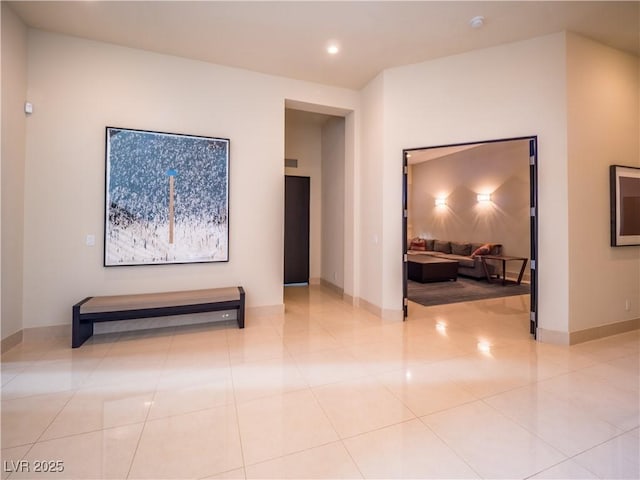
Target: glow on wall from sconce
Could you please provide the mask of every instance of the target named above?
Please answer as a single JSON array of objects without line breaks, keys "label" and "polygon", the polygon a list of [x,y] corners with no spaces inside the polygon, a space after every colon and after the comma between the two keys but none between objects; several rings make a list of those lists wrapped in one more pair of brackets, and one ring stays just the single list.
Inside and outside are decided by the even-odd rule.
[{"label": "glow on wall from sconce", "polygon": [[435,327],[439,334],[446,336],[447,334],[447,324],[441,321],[438,321]]},{"label": "glow on wall from sconce", "polygon": [[438,206],[446,206],[446,198],[444,197],[438,197],[436,198],[435,199],[435,205]]},{"label": "glow on wall from sconce", "polygon": [[490,202],[491,200],[491,194],[489,193],[481,193],[477,194],[477,201],[480,203]]},{"label": "glow on wall from sconce", "polygon": [[477,344],[477,349],[482,353],[486,354],[490,354],[491,352],[491,344],[488,342],[484,340],[480,340]]}]

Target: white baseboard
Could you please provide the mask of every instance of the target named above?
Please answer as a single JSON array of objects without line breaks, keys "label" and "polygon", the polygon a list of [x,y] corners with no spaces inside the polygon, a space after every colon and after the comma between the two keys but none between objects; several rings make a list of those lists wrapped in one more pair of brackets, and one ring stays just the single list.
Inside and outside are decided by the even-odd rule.
[{"label": "white baseboard", "polygon": [[343,293],[343,301],[344,301],[348,304],[355,307],[360,307],[359,303],[358,298],[346,293]]},{"label": "white baseboard", "polygon": [[[94,327],[94,335],[153,329],[187,325],[193,325],[223,321],[237,321],[237,310],[226,311],[164,317],[145,318],[104,322],[95,322]],[[2,340],[1,351],[3,352],[23,342],[37,341],[54,338],[66,338],[71,339],[71,324],[26,328],[17,332]],[[247,307],[245,313],[246,317],[260,317],[280,314],[284,313],[284,304],[277,305],[254,307]]]},{"label": "white baseboard", "polygon": [[640,329],[640,318],[628,320],[589,328],[572,332],[563,332],[538,328],[537,333],[537,340],[543,343],[547,343],[565,345],[572,345],[581,343],[627,332]]},{"label": "white baseboard", "polygon": [[383,320],[394,321],[403,321],[404,317],[404,313],[403,310],[382,309],[382,313],[381,317]]},{"label": "white baseboard", "polygon": [[343,296],[344,290],[343,292],[343,288],[330,282],[330,281],[324,279],[320,279],[320,284],[325,287],[331,290],[341,296]]},{"label": "white baseboard", "polygon": [[283,314],[285,310],[285,306],[283,302],[283,304],[252,307],[246,307],[245,312],[246,316],[252,316],[259,317]]},{"label": "white baseboard", "polygon": [[564,332],[552,330],[542,329],[544,328],[537,328],[537,341],[542,343],[546,343],[560,345],[570,345],[570,339],[569,332]]},{"label": "white baseboard", "polygon": [[590,328],[572,332],[570,334],[570,344],[575,344],[610,336],[635,330],[640,329],[640,318],[633,319]]},{"label": "white baseboard", "polygon": [[363,308],[369,312],[379,317],[384,320],[399,321],[403,321],[403,311],[399,310],[383,309],[359,297],[358,302],[359,306]]},{"label": "white baseboard", "polygon": [[71,339],[71,324],[63,324],[59,325],[55,325],[38,327],[23,328],[23,341],[26,342],[44,340],[54,338],[66,338]]},{"label": "white baseboard", "polygon": [[1,341],[0,346],[0,353],[4,353],[15,346],[20,344],[23,340],[23,330],[19,330],[19,331],[12,334],[7,337]]},{"label": "white baseboard", "polygon": [[379,317],[382,317],[382,309],[379,307],[362,298],[358,298],[357,302],[359,307]]}]

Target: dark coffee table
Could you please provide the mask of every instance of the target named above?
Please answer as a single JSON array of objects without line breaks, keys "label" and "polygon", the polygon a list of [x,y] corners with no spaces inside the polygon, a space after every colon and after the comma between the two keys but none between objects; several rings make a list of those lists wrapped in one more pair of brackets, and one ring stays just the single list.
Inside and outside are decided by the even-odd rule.
[{"label": "dark coffee table", "polygon": [[458,261],[426,255],[408,255],[408,279],[422,283],[455,280],[457,280],[458,272]]}]

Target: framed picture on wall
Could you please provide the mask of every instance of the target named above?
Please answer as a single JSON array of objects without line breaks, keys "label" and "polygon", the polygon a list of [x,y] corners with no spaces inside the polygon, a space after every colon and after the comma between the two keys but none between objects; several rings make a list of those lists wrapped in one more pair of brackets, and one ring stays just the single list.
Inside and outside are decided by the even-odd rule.
[{"label": "framed picture on wall", "polygon": [[229,190],[229,139],[109,127],[106,127],[106,164],[104,254],[104,266],[113,266],[224,262],[228,260],[229,216],[228,200]]},{"label": "framed picture on wall", "polygon": [[619,246],[640,245],[640,168],[616,165],[610,165],[611,219],[611,246]]}]

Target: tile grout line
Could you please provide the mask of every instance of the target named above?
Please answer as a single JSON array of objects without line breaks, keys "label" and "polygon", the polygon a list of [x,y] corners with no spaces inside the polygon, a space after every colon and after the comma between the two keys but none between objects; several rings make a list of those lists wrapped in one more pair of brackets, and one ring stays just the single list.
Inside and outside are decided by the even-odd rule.
[{"label": "tile grout line", "polygon": [[444,445],[459,459],[466,465],[468,466],[470,470],[474,472],[478,477],[480,479],[484,478],[477,469],[472,466],[467,459],[462,456],[458,451],[443,438],[422,419],[425,417],[418,417],[418,420]]},{"label": "tile grout line", "polygon": [[496,413],[505,419],[519,427],[546,445],[554,451],[565,457],[565,461],[570,457],[558,448],[551,444],[537,433],[531,430],[525,425],[521,424],[517,419],[512,418],[486,402],[484,398],[480,400],[483,404]]},{"label": "tile grout line", "polygon": [[[356,461],[344,442],[344,440],[338,431],[336,427],[325,409],[319,399],[314,388],[310,384],[309,389],[316,403],[323,413],[325,417],[331,426],[338,439],[338,441],[342,447],[346,452],[360,474],[362,478],[366,478],[365,477],[360,466]],[[334,441],[329,443],[335,443]]]},{"label": "tile grout line", "polygon": [[[31,443],[29,447],[25,453],[21,458],[21,460],[28,456],[31,451],[36,445],[36,444],[40,443],[40,439],[44,434],[51,426],[52,424],[62,411],[68,404],[75,395],[77,389],[67,400],[42,431],[35,441]],[[12,472],[8,478],[12,476],[16,472]],[[28,443],[20,446],[28,445]],[[16,448],[14,447],[6,447],[9,448]]]},{"label": "tile grout line", "polygon": [[[593,446],[573,455],[569,456],[564,460],[533,474],[526,479],[528,479],[538,474],[555,467],[559,465],[568,461],[574,461],[575,458],[586,453],[607,443],[615,439],[628,433],[633,430],[639,428],[634,426],[634,428],[619,434],[601,442]],[[597,473],[593,471],[588,467],[578,462],[575,462],[581,467],[593,474],[597,478],[601,478]]]},{"label": "tile grout line", "polygon": [[[104,360],[104,356],[102,357],[94,368],[83,381],[80,386],[66,390],[24,396],[6,399],[2,397],[2,401],[10,401],[36,397],[38,396],[57,395],[63,394],[67,392],[72,392],[72,393],[67,400],[43,429],[38,437],[32,442],[20,445],[20,446],[29,445],[30,446],[21,459],[27,456],[36,444],[55,439],[49,439],[41,441],[42,437],[77,394],[82,387],[82,385]],[[37,359],[32,361],[34,363],[45,356],[45,352]],[[20,372],[22,373],[28,369],[28,366]],[[18,446],[8,447],[6,448],[13,448]],[[16,375],[12,380],[18,376]],[[67,359],[61,359],[62,361]],[[31,365],[35,367],[37,365]]]},{"label": "tile grout line", "polygon": [[[131,475],[131,472],[143,435],[146,428],[150,413],[152,409],[158,389],[158,386],[160,381],[161,373],[156,377],[155,386],[150,406],[147,411],[134,449],[129,463],[129,467],[125,478],[129,479]],[[171,339],[168,346],[165,351],[163,363],[160,372],[163,372],[168,360],[170,350],[175,338],[175,329],[173,329]]]},{"label": "tile grout line", "polygon": [[[235,382],[233,368],[231,361],[231,355],[228,335],[225,331],[225,341],[229,366],[229,370],[233,395],[233,402],[236,418],[236,424],[240,449],[241,459],[241,468],[243,469],[244,479],[247,480],[247,472],[243,441],[242,436],[242,431],[240,425],[240,414],[237,399]],[[218,473],[224,473],[223,471]]]}]

